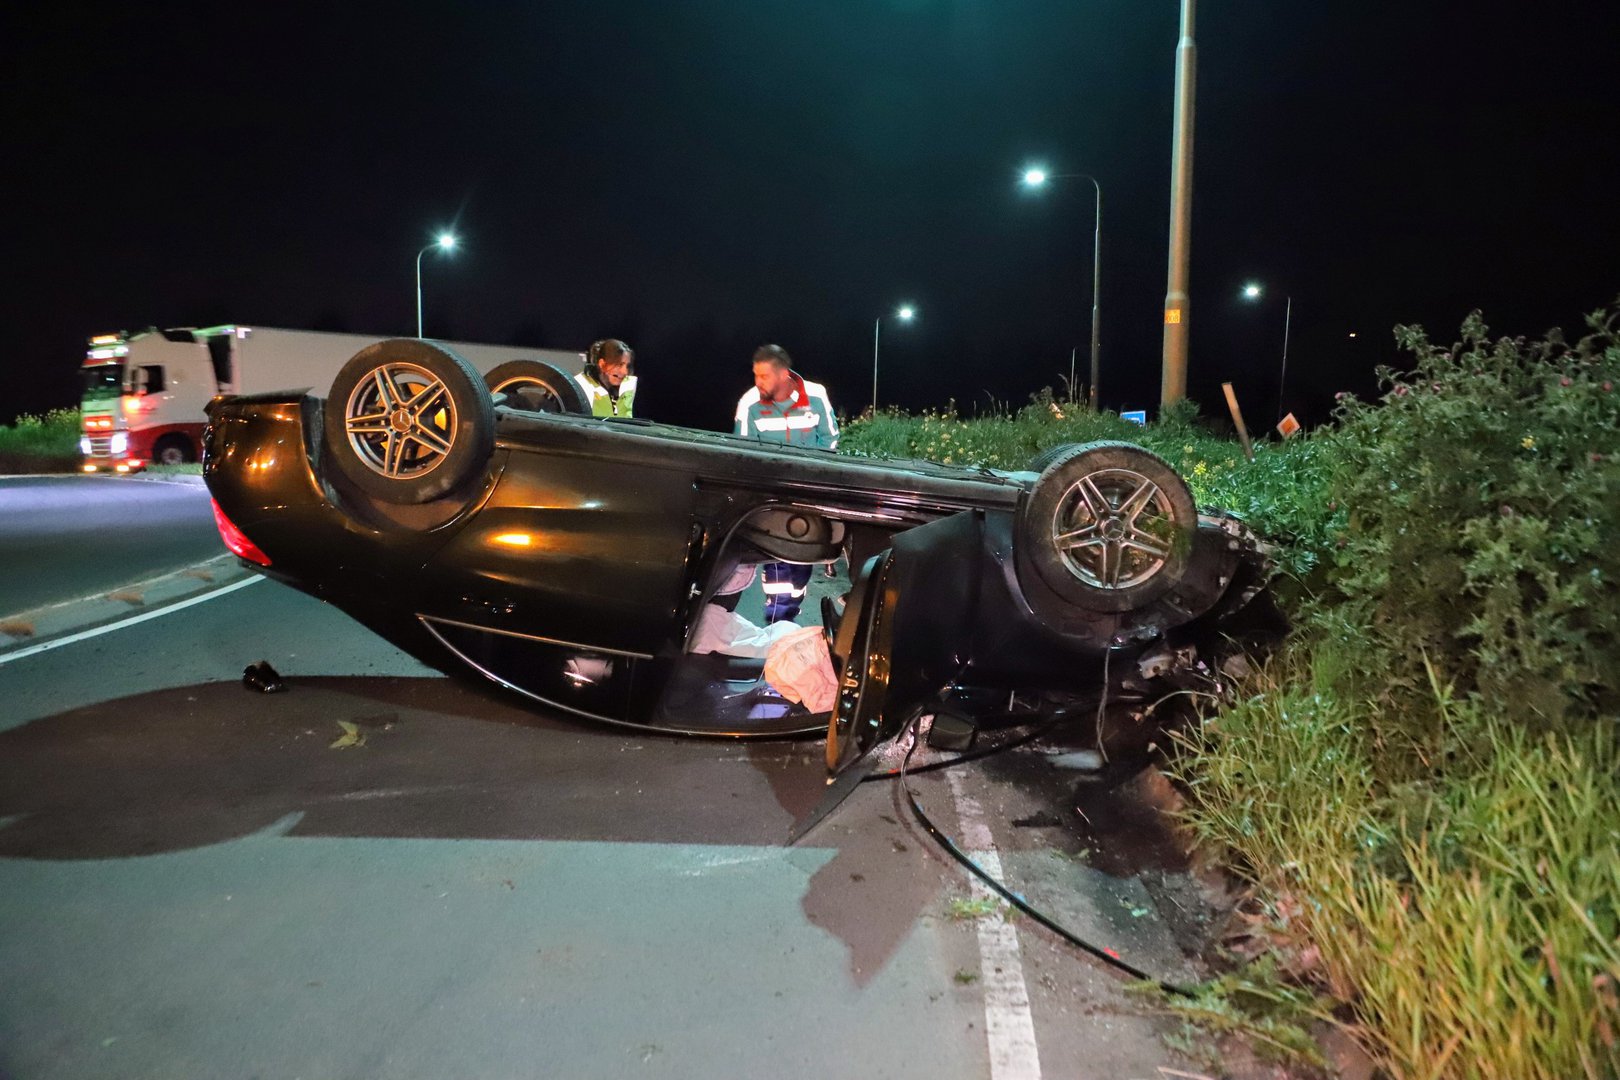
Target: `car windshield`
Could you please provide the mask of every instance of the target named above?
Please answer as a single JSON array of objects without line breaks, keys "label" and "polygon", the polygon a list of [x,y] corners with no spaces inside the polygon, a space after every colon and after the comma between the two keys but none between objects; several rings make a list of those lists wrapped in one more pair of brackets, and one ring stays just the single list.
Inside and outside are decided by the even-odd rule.
[{"label": "car windshield", "polygon": [[122,364],[113,363],[92,366],[81,369],[83,398],[95,398],[116,396],[122,391],[124,370]]}]

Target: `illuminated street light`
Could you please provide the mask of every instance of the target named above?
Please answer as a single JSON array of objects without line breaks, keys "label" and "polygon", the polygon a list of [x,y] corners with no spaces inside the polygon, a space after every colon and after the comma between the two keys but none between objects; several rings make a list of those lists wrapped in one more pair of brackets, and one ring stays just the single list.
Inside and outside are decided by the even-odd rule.
[{"label": "illuminated street light", "polygon": [[[1098,408],[1098,386],[1100,373],[1100,262],[1101,208],[1100,183],[1092,175],[1076,173],[1051,174],[1043,167],[1033,166],[1026,169],[1023,175],[1024,185],[1032,189],[1043,187],[1048,180],[1074,178],[1089,180],[1093,184],[1095,192],[1091,333],[1090,351],[1091,369],[1088,399],[1093,412]],[[1072,395],[1073,373],[1071,369],[1071,390]]]},{"label": "illuminated street light", "polygon": [[454,249],[457,244],[457,239],[451,234],[446,232],[441,234],[434,242],[421,249],[416,258],[417,335],[420,339],[423,335],[423,314],[421,276],[421,259],[423,254],[436,248],[448,252]]},{"label": "illuminated street light", "polygon": [[[871,406],[871,415],[876,416],[877,400],[878,368],[881,324],[883,316],[879,316],[874,322],[873,384]],[[903,322],[910,322],[916,315],[915,308],[908,304],[898,308],[894,315]]]},{"label": "illuminated street light", "polygon": [[[1281,367],[1279,382],[1277,413],[1278,422],[1282,420],[1283,398],[1291,321],[1291,294],[1286,297],[1285,318],[1285,328],[1282,348]],[[1242,295],[1246,300],[1257,301],[1264,295],[1264,287],[1255,281],[1243,285]],[[1352,332],[1351,337],[1356,336]]]}]

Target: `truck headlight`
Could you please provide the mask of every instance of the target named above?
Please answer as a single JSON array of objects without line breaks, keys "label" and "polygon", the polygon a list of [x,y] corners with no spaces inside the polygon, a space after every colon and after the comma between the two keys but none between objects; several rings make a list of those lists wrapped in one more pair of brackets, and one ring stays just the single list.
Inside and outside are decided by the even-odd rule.
[{"label": "truck headlight", "polygon": [[79,446],[82,455],[89,456],[92,452],[91,441],[88,435],[80,437]]},{"label": "truck headlight", "polygon": [[118,455],[125,453],[128,447],[128,438],[127,433],[118,432],[111,435],[110,446],[111,454]]}]

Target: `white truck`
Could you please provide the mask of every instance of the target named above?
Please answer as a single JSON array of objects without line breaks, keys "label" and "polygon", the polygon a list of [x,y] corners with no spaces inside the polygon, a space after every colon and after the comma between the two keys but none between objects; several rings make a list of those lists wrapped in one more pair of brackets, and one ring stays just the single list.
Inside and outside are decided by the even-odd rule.
[{"label": "white truck", "polygon": [[[178,464],[199,461],[208,402],[217,396],[313,386],[322,393],[344,363],[361,349],[387,337],[232,325],[203,328],[179,328],[93,336],[82,368],[81,445],[84,472],[135,472],[152,463]],[[519,359],[548,361],[573,376],[582,370],[585,358],[581,352],[443,341],[483,374],[506,362]]]}]

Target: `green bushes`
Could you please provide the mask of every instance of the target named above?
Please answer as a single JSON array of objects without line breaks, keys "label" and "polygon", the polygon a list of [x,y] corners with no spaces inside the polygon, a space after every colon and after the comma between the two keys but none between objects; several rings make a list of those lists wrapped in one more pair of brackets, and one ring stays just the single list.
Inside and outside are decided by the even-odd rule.
[{"label": "green bushes", "polygon": [[1246,689],[1247,700],[1207,722],[1176,769],[1194,795],[1186,819],[1205,840],[1222,845],[1268,900],[1275,924],[1316,951],[1319,978],[1353,1008],[1360,1037],[1394,1076],[1532,1080],[1620,1076],[1620,838],[1617,653],[1616,526],[1620,524],[1615,315],[1598,314],[1593,335],[1571,349],[1556,333],[1544,341],[1490,340],[1477,316],[1465,323],[1461,343],[1440,349],[1413,328],[1398,331],[1417,361],[1410,374],[1382,373],[1387,391],[1379,404],[1345,403],[1336,429],[1317,438],[1328,476],[1328,526],[1294,643]]},{"label": "green bushes", "polygon": [[20,416],[12,427],[0,427],[0,473],[13,473],[37,471],[67,471],[76,467],[79,460],[78,446],[80,419],[78,409],[55,409],[41,417],[29,415]]},{"label": "green bushes", "polygon": [[1388,391],[1377,405],[1349,401],[1341,410],[1334,442],[1333,490],[1349,513],[1332,575],[1342,614],[1366,631],[1379,654],[1393,666],[1394,688],[1419,686],[1424,657],[1462,689],[1520,705],[1527,723],[1614,714],[1620,706],[1620,445],[1620,317],[1620,311],[1591,317],[1594,334],[1571,349],[1556,332],[1540,343],[1511,338],[1491,341],[1477,315],[1464,324],[1459,345],[1436,347],[1417,328],[1400,328],[1398,336],[1417,358],[1411,374],[1381,373]]}]

